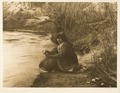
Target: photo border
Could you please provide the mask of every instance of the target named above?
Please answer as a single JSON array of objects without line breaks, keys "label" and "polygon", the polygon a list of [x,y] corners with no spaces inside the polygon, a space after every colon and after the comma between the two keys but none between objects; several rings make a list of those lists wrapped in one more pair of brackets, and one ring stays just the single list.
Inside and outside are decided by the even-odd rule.
[{"label": "photo border", "polygon": [[[94,0],[68,0],[70,1],[66,0],[65,1],[63,0],[59,0],[61,1],[57,0],[58,1],[53,0],[35,0],[37,1],[31,0],[4,0],[0,1],[1,6],[0,4],[0,7],[1,12],[0,15],[1,16],[0,19],[1,28],[0,35],[0,39],[1,37],[0,42],[0,75],[1,73],[0,77],[1,75],[0,80],[0,93],[38,93],[42,92],[47,93],[60,93],[62,92],[67,93],[65,92],[70,93],[75,93],[79,92],[84,93],[120,93],[120,73],[119,75],[120,71],[119,73],[120,69],[120,64],[119,60],[120,61],[119,57],[120,53],[119,46],[120,48],[120,38],[119,34],[120,35],[119,31],[120,13],[119,15],[120,11],[120,7],[119,5],[120,1],[116,0],[112,1],[114,0],[96,0],[98,1]],[[19,2],[117,2],[118,4],[118,10],[117,8],[118,13],[117,16],[118,14],[117,18],[118,16],[117,20],[118,20],[117,24],[118,22],[117,26],[118,24],[117,29],[117,88],[97,88],[99,87],[95,88],[97,87],[93,88],[95,87],[91,88],[80,88],[82,87],[78,88],[25,88],[27,87],[23,88],[24,87],[20,88],[4,88],[3,85],[3,18],[2,20],[3,16],[2,13],[3,9],[2,6],[2,2],[6,2],[4,1],[12,2],[10,1]]]}]

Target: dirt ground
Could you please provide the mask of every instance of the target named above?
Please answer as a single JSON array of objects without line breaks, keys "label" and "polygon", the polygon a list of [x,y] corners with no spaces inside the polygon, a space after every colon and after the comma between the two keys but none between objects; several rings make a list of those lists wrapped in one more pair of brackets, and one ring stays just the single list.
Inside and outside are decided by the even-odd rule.
[{"label": "dirt ground", "polygon": [[[49,72],[41,73],[36,77],[36,78],[33,83],[34,84],[30,86],[33,87],[92,87],[90,88],[95,87],[110,87],[112,86],[107,86],[109,85],[105,84],[105,81],[100,77],[96,74],[100,74],[99,73],[95,74],[97,73],[92,74],[92,75],[90,74],[94,72],[94,70],[90,68],[94,65],[92,62],[92,53],[89,53],[83,56],[79,56],[79,54],[77,54],[79,62],[79,63],[83,65],[84,70],[77,73],[69,73],[59,72],[55,72],[47,73]],[[99,80],[94,80],[97,78],[99,78]]]},{"label": "dirt ground", "polygon": [[86,82],[91,81],[89,77],[88,78],[87,73],[76,74],[70,73],[52,72],[54,73],[43,73],[35,79],[35,80],[32,87],[94,87],[98,86],[94,83],[88,83]]}]

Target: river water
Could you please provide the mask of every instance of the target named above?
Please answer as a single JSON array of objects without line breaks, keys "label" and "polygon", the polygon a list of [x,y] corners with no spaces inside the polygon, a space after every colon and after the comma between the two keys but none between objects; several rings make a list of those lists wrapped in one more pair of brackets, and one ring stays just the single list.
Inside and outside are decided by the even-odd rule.
[{"label": "river water", "polygon": [[39,68],[38,66],[41,60],[43,60],[45,57],[42,53],[41,51],[45,48],[49,50],[53,49],[54,45],[55,46],[50,40],[50,36],[43,36],[39,34],[32,33],[26,32],[18,32],[16,31],[12,32],[8,31],[4,31],[3,34],[3,87],[30,87],[30,84],[31,86],[33,82],[36,77],[40,72],[39,73]]}]

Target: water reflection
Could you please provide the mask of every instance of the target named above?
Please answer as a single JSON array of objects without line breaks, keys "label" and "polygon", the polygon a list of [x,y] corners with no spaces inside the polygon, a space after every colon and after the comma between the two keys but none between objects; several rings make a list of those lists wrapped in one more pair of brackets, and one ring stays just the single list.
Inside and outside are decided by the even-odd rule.
[{"label": "water reflection", "polygon": [[[55,46],[48,38],[50,37],[48,36],[43,36],[38,34],[38,35],[33,33],[17,32],[12,32],[4,31],[3,34],[3,87],[28,87],[32,84],[34,79],[35,79],[36,75],[40,74],[39,73],[39,70],[38,65],[41,60],[44,59],[45,56],[43,55],[41,51],[42,51],[44,47],[50,50]],[[49,40],[46,40],[47,39]]]}]

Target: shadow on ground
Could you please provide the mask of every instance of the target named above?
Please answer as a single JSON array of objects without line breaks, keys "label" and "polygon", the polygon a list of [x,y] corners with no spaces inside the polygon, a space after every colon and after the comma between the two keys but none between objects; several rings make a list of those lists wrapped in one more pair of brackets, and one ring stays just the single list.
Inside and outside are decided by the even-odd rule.
[{"label": "shadow on ground", "polygon": [[92,80],[91,79],[87,74],[89,74],[88,72],[76,74],[72,73],[67,73],[57,72],[53,72],[51,73],[42,73],[39,75],[38,76],[34,81],[33,85],[30,87],[97,87],[99,86],[95,83],[89,83],[87,82]]}]

